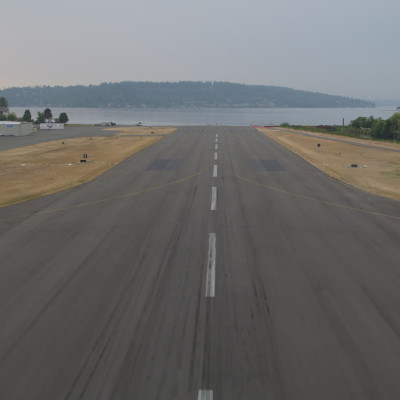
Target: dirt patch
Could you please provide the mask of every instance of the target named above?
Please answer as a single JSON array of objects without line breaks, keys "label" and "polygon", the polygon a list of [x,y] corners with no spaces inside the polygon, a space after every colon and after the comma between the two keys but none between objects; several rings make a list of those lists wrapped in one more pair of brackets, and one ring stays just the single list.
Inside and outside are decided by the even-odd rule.
[{"label": "dirt patch", "polygon": [[[53,141],[14,149],[0,151],[0,207],[13,203],[38,197],[76,186],[92,179],[131,155],[161,139],[161,137],[128,137],[115,136],[107,137],[77,138]],[[79,160],[86,160],[85,164]],[[88,158],[83,158],[86,153]]]},{"label": "dirt patch", "polygon": [[104,130],[110,131],[114,131],[114,132],[125,135],[129,134],[136,135],[153,135],[151,134],[160,135],[164,135],[169,134],[176,130],[176,128],[172,127],[153,127],[137,126],[134,126],[130,127],[121,127],[105,128]]},{"label": "dirt patch", "polygon": [[[360,189],[385,197],[400,200],[400,153],[386,151],[378,149],[356,146],[351,142],[388,148],[400,149],[398,144],[385,144],[369,140],[345,138],[348,143],[331,141],[326,139],[323,134],[314,134],[319,137],[310,137],[278,129],[259,128],[259,131],[275,141],[283,145],[329,175],[337,179]],[[336,137],[330,135],[328,137]]]}]

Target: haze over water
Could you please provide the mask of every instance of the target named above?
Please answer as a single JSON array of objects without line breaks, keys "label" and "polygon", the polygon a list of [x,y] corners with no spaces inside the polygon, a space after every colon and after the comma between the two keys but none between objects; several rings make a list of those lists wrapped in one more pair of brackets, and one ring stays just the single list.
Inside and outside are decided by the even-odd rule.
[{"label": "haze over water", "polygon": [[[150,126],[219,125],[239,126],[260,125],[279,125],[285,122],[292,124],[307,125],[341,125],[344,117],[345,125],[360,116],[372,116],[387,119],[397,110],[393,107],[361,108],[272,108],[265,109],[261,108],[122,108],[61,108],[53,107],[52,111],[53,117],[57,118],[61,112],[66,112],[69,118],[69,124],[94,124],[112,121],[119,125],[135,125],[140,122],[144,125]],[[20,118],[26,109],[30,110],[33,118],[37,118],[37,112],[44,109],[39,107],[10,107],[10,111],[15,112]]]}]

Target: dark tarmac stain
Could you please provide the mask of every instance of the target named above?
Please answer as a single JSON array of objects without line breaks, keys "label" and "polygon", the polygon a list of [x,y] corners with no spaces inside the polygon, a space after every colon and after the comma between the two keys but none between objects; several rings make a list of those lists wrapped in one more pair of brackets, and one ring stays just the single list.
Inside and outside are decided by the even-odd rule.
[{"label": "dark tarmac stain", "polygon": [[164,171],[171,170],[175,170],[181,166],[182,160],[180,159],[156,159],[145,169],[148,170]]},{"label": "dark tarmac stain", "polygon": [[285,170],[280,164],[280,163],[275,160],[261,159],[250,159],[249,161],[251,166],[253,170],[262,171],[274,172],[281,171],[285,171]]}]

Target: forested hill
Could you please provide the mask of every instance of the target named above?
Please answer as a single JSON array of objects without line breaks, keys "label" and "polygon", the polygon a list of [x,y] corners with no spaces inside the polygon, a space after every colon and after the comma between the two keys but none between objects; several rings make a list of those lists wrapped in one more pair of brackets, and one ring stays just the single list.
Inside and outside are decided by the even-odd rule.
[{"label": "forested hill", "polygon": [[185,82],[135,82],[103,83],[99,85],[82,86],[82,85],[64,87],[60,86],[53,87],[49,86],[26,87],[20,88],[15,87],[0,90],[0,97],[6,97],[10,106],[73,107],[215,107],[265,107],[269,108],[280,107],[306,108],[325,107],[329,108],[342,107],[374,107],[373,103],[363,100],[298,90],[283,87],[239,84],[224,82]]}]

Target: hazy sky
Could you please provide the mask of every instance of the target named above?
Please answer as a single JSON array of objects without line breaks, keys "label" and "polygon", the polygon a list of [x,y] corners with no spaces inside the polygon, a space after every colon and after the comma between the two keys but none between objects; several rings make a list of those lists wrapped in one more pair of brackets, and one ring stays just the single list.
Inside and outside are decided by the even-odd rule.
[{"label": "hazy sky", "polygon": [[14,86],[94,84],[127,80],[138,81],[151,81],[210,80],[283,86],[319,92],[372,99],[387,98],[400,98],[400,53],[399,49],[400,29],[400,0],[176,0],[12,0],[3,7],[0,28],[2,47],[0,58],[0,88]]}]

